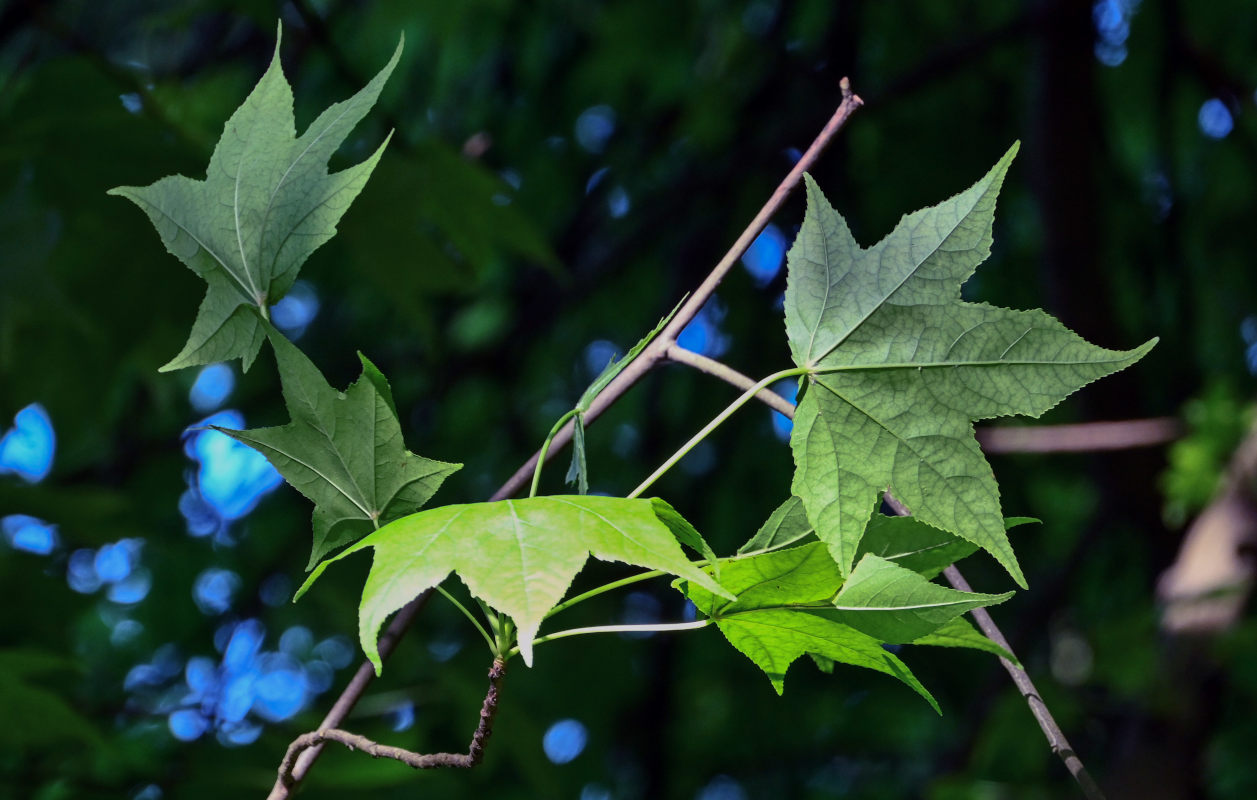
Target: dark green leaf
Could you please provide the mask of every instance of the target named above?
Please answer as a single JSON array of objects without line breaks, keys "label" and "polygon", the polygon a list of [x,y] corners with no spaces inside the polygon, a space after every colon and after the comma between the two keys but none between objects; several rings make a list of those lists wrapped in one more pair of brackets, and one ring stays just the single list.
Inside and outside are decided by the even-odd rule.
[{"label": "dark green leaf", "polygon": [[263,323],[275,352],[285,403],[293,422],[281,427],[223,432],[263,453],[290,484],[314,503],[312,552],[307,570],[336,548],[365,536],[381,524],[418,510],[432,497],[446,477],[462,466],[420,457],[406,450],[388,385],[382,374],[363,356],[363,375],[342,394],[329,386],[315,365],[296,347],[267,323]]}]

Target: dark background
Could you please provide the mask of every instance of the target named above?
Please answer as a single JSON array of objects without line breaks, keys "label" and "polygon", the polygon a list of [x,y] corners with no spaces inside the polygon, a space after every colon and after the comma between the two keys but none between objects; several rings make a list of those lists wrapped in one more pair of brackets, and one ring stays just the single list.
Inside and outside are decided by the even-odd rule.
[{"label": "dark background", "polygon": [[[905,3],[756,0],[749,2],[151,2],[0,2],[0,433],[37,402],[57,436],[51,474],[22,477],[15,444],[0,476],[0,588],[0,798],[263,796],[288,740],[317,723],[357,663],[355,610],[367,560],[347,561],[296,606],[286,602],[309,554],[309,504],[284,486],[244,513],[266,478],[245,453],[217,452],[234,512],[206,495],[184,431],[221,405],[258,426],[286,420],[269,355],[220,403],[188,398],[198,370],[157,374],[186,337],[204,284],[164,251],[146,217],[105,190],[177,173],[200,178],[225,121],[264,71],[283,20],[282,62],[295,90],[298,130],[381,68],[404,31],[406,52],[378,105],[332,163],[354,164],[394,128],[394,140],[334,239],[306,263],[301,291],[319,302],[298,341],[337,387],[356,377],[360,349],[392,378],[408,445],[421,455],[465,463],[434,502],[484,500],[534,449],[615,348],[626,349],[710,269],[836,107],[844,74],[866,101],[813,172],[865,245],[887,233],[901,214],[939,201],[976,181],[1015,139],[1024,143],[999,200],[993,256],[966,288],[966,297],[1017,308],[1043,307],[1094,342],[1123,350],[1158,335],[1162,343],[1137,367],[1090,387],[1048,415],[1048,423],[1182,415],[1193,433],[1179,445],[1114,454],[992,456],[1008,514],[1042,518],[1013,536],[1032,588],[994,611],[1076,748],[1114,798],[1257,797],[1257,623],[1248,614],[1216,636],[1173,638],[1160,631],[1154,587],[1243,432],[1257,358],[1257,289],[1251,257],[1257,149],[1257,12],[1250,3],[1161,0]],[[941,719],[899,683],[848,667],[826,677],[804,660],[791,669],[784,698],[713,630],[675,637],[577,639],[541,647],[533,670],[513,661],[486,764],[470,773],[418,773],[336,748],[314,768],[303,796],[603,798],[1051,798],[1078,794],[995,659],[973,652],[905,649],[903,656],[944,706]],[[474,724],[489,658],[464,620],[439,599],[431,604],[346,726],[416,750],[462,750]],[[725,554],[733,551],[787,494],[792,460],[766,409],[749,407],[657,486]],[[624,494],[735,395],[714,380],[670,366],[642,382],[589,431],[593,489]],[[763,242],[761,272],[735,269],[687,341],[756,376],[788,366],[773,246]],[[683,601],[662,582],[581,606],[567,624],[682,618]],[[979,591],[1007,590],[1008,577],[981,555],[964,569]],[[797,197],[774,222],[787,243],[803,214]],[[602,564],[577,578],[578,587],[626,574]],[[560,492],[566,453],[547,472],[542,490]],[[549,740],[579,754],[556,766],[541,745]],[[36,411],[19,428],[40,441]]]}]

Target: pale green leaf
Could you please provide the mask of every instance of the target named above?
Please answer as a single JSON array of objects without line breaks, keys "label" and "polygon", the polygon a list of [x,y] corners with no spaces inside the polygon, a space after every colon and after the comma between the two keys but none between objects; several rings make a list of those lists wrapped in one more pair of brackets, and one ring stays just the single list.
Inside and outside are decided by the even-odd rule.
[{"label": "pale green leaf", "polygon": [[839,620],[881,641],[892,643],[905,643],[919,638],[935,631],[948,621],[970,610],[1003,602],[1012,596],[1012,592],[997,595],[958,591],[932,583],[918,573],[875,555],[867,554],[861,558],[833,601]]},{"label": "pale green leaf", "polygon": [[909,644],[973,649],[987,652],[1006,659],[1020,667],[1020,662],[1009,652],[981,633],[970,623],[962,617],[956,617],[931,633],[914,640]]},{"label": "pale green leaf", "polygon": [[381,524],[419,510],[432,496],[444,480],[462,466],[419,457],[405,448],[391,392],[384,376],[363,356],[363,375],[342,394],[329,386],[313,362],[268,323],[260,323],[270,337],[279,370],[284,400],[292,421],[281,427],[223,432],[263,453],[290,484],[316,504],[313,516],[313,545],[308,570],[334,549],[365,536]]},{"label": "pale green leaf", "polygon": [[666,501],[660,498],[651,498],[657,518],[668,527],[678,542],[702,555],[719,581],[721,566],[716,555],[710,546],[693,525],[678,512]]},{"label": "pale green leaf", "polygon": [[778,694],[783,692],[787,667],[806,653],[819,658],[817,664],[823,668],[826,659],[890,674],[916,691],[938,711],[936,701],[901,660],[881,646],[881,642],[845,624],[831,602],[844,579],[822,543],[817,543],[726,561],[721,572],[721,585],[738,596],[734,601],[723,600],[701,586],[685,585],[683,590],[700,611],[712,619],[730,643],[764,671]]},{"label": "pale green leaf", "polygon": [[989,254],[996,197],[1016,146],[978,184],[944,203],[906,216],[886,238],[869,249],[859,248],[842,219],[808,177],[808,210],[790,254],[785,309],[789,342],[796,364],[810,370],[795,418],[791,441],[797,466],[792,491],[803,500],[809,518],[844,573],[850,569],[877,495],[888,488],[922,521],[986,548],[1023,587],[1026,582],[1004,532],[998,486],[973,436],[972,420],[1017,414],[1039,416],[1078,388],[1138,361],[1156,341],[1127,352],[1110,351],[1089,344],[1042,311],[1016,311],[960,301],[960,286]]},{"label": "pale green leaf", "polygon": [[247,311],[252,307],[264,312],[287,293],[307,257],[335,234],[338,221],[362,189],[380,157],[387,140],[365,161],[335,174],[328,174],[327,161],[376,101],[403,49],[400,42],[388,64],[356,95],[325,110],[300,137],[296,138],[292,91],[281,71],[278,40],[269,68],[251,94],[227,122],[209,164],[205,181],[170,175],[146,187],[117,187],[109,192],[132,200],[150,217],[168,251],[205,280],[209,286],[184,349],[161,369],[169,370],[241,357],[246,370],[255,358],[265,335],[258,316]]},{"label": "pale green leaf", "polygon": [[396,520],[315,569],[298,592],[299,598],[330,563],[367,547],[375,547],[374,561],[365,585],[360,613],[360,639],[364,651],[380,673],[382,666],[375,639],[384,620],[423,591],[437,585],[455,571],[473,594],[514,621],[521,655],[527,664],[532,664],[533,640],[544,615],[560,601],[589,555],[608,561],[619,561],[676,575],[718,594],[727,594],[720,585],[686,558],[669,527],[658,518],[654,501],[596,496],[549,496],[435,508]]},{"label": "pale green leaf", "polygon": [[792,496],[774,510],[753,537],[738,550],[738,555],[743,555],[781,548],[801,540],[812,534],[814,530],[808,519],[801,499],[796,496]]}]

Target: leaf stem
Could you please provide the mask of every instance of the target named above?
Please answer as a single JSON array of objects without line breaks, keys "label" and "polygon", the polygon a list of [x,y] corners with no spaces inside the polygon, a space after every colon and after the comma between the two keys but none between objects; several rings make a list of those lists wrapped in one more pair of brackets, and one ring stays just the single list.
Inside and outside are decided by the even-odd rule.
[{"label": "leaf stem", "polygon": [[809,369],[802,367],[794,367],[771,374],[754,384],[696,434],[627,496],[630,499],[638,497],[699,443],[763,389],[779,380],[807,373]]},{"label": "leaf stem", "polygon": [[550,430],[539,451],[534,470],[529,493],[530,498],[536,496],[543,467],[552,441],[567,422],[580,412],[574,408],[562,415]]},{"label": "leaf stem", "polygon": [[[691,630],[697,630],[708,626],[712,623],[712,619],[703,619],[690,622],[676,623],[663,623],[639,625],[629,624],[585,627],[563,630],[534,639],[533,644],[536,645],[555,640],[579,635],[613,633],[638,633],[673,632]],[[512,657],[519,652],[518,647],[514,647],[508,652],[508,657]]]},{"label": "leaf stem", "polygon": [[491,651],[495,653],[497,649],[493,639],[480,622],[466,607],[451,594],[441,586],[437,584],[436,590],[459,610],[473,625],[477,629],[488,645]]},{"label": "leaf stem", "polygon": [[546,619],[560,612],[601,594],[629,585],[667,574],[660,570],[653,570],[608,583],[576,596],[553,607],[542,619]]}]

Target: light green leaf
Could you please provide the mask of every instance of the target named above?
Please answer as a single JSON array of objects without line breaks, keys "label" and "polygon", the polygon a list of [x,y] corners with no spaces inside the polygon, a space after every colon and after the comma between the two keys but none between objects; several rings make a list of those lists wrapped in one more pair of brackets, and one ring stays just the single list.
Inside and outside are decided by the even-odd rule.
[{"label": "light green leaf", "polygon": [[117,187],[108,193],[130,199],[149,216],[168,250],[209,284],[185,348],[161,370],[170,370],[241,357],[247,370],[257,354],[265,334],[250,306],[264,313],[290,289],[307,257],[335,234],[337,223],[363,187],[379,159],[387,140],[363,162],[335,174],[327,174],[327,161],[375,103],[402,50],[401,42],[386,66],[356,95],[325,110],[298,139],[295,135],[292,91],[281,71],[278,42],[268,70],[241,107],[229,119],[209,163],[205,181],[170,175],[146,187]]},{"label": "light green leaf", "polygon": [[651,498],[657,518],[666,525],[673,534],[677,541],[702,555],[719,581],[721,566],[714,551],[693,525],[678,512],[671,505],[661,498]]},{"label": "light green leaf", "polygon": [[453,570],[473,594],[515,622],[521,656],[531,667],[533,639],[543,618],[561,599],[588,556],[660,570],[687,579],[718,595],[728,594],[720,585],[686,558],[669,527],[658,518],[654,501],[596,496],[549,496],[435,508],[396,520],[315,569],[298,592],[299,598],[332,562],[367,547],[375,547],[374,562],[365,585],[360,613],[360,639],[364,651],[380,673],[382,666],[375,639],[384,620],[423,591],[442,582]]},{"label": "light green leaf", "polygon": [[791,441],[797,466],[792,491],[802,498],[810,520],[845,574],[851,567],[877,494],[889,488],[920,520],[986,548],[1023,587],[1026,582],[1004,532],[998,486],[973,436],[972,420],[1016,414],[1039,416],[1078,388],[1138,361],[1157,340],[1130,351],[1109,351],[1090,344],[1041,311],[1016,311],[960,301],[960,286],[989,254],[996,197],[1016,146],[976,185],[944,203],[904,217],[889,236],[870,249],[859,248],[842,219],[808,177],[808,209],[802,229],[790,251],[785,309],[788,338],[796,365],[810,369],[795,417]]},{"label": "light green leaf", "polygon": [[843,581],[841,573],[820,542],[724,562],[720,584],[737,595],[736,601],[725,601],[700,586],[684,585],[683,590],[701,612],[713,619],[728,641],[766,673],[778,695],[784,691],[784,677],[789,665],[805,654],[821,657],[817,662],[823,669],[825,659],[871,669],[895,677],[919,693],[938,711],[937,703],[906,666],[875,639],[845,624],[831,602]]},{"label": "light green leaf", "polygon": [[918,573],[875,555],[869,554],[862,557],[833,601],[842,622],[882,641],[892,643],[905,643],[934,632],[945,623],[974,608],[987,606],[1003,602],[1013,596],[1012,592],[996,595],[958,591],[932,583]]},{"label": "light green leaf", "polygon": [[793,496],[776,508],[752,538],[745,543],[738,551],[738,555],[743,555],[781,548],[803,539],[812,534],[815,530],[808,520],[801,498]]},{"label": "light green leaf", "polygon": [[973,649],[991,653],[1008,660],[1020,667],[1020,662],[1009,652],[982,634],[970,623],[962,617],[956,617],[931,633],[914,640],[909,644]]},{"label": "light green leaf", "polygon": [[329,386],[313,362],[268,323],[260,323],[271,339],[279,371],[285,403],[292,421],[281,427],[223,432],[261,452],[294,488],[314,502],[312,551],[307,570],[334,549],[365,536],[381,524],[419,510],[431,497],[447,477],[462,466],[419,457],[405,448],[391,392],[384,376],[362,355],[363,375],[342,394]]}]

